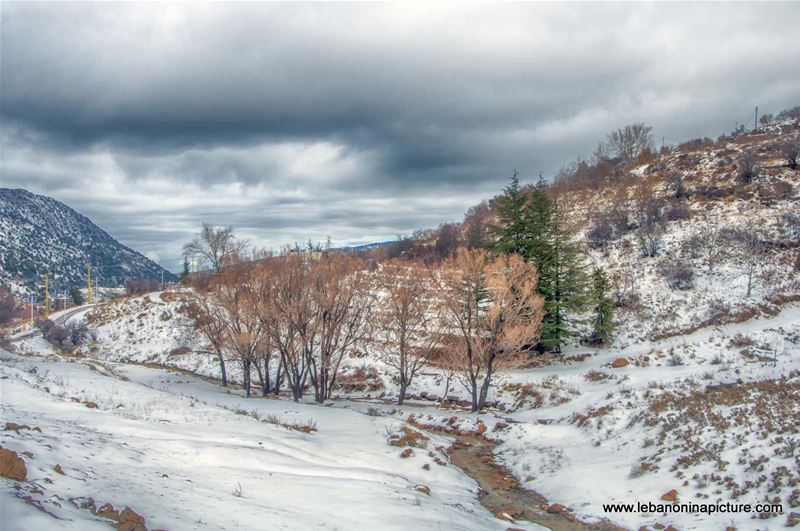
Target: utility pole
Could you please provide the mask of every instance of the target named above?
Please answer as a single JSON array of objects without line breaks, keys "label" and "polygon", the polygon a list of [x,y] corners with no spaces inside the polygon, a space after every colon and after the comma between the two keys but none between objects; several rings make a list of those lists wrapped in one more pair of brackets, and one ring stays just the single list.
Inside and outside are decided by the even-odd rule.
[{"label": "utility pole", "polygon": [[758,106],[755,107],[754,124],[754,131],[758,130],[757,129],[758,117]]},{"label": "utility pole", "polygon": [[48,279],[48,275],[44,276],[45,299],[45,320],[49,319],[50,301],[49,294]]},{"label": "utility pole", "polygon": [[92,295],[91,272],[91,264],[87,264],[87,302],[88,304],[92,304]]}]

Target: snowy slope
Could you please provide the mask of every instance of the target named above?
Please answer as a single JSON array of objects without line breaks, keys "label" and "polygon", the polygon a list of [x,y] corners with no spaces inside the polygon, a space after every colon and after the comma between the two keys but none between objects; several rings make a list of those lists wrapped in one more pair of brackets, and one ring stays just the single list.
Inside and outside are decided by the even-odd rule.
[{"label": "snowy slope", "polygon": [[[144,517],[149,528],[188,529],[255,529],[267,526],[279,529],[506,529],[507,523],[493,518],[476,500],[474,483],[454,466],[422,467],[434,459],[423,451],[408,459],[399,458],[400,449],[387,444],[387,436],[403,423],[352,411],[293,404],[275,400],[247,401],[200,380],[155,369],[74,362],[57,358],[26,358],[2,352],[3,420],[41,429],[0,432],[1,445],[22,454],[27,451],[28,483],[21,484],[1,477],[2,529],[93,529],[101,519],[75,507],[69,500],[91,497],[99,504],[110,503],[117,508],[128,506]],[[314,421],[317,430],[306,434],[256,419],[270,415],[285,421]],[[446,441],[431,439],[432,455],[447,458],[433,447]],[[37,503],[59,520],[38,511],[30,503]],[[84,406],[86,402],[98,404],[96,410]],[[419,490],[420,485],[430,488],[429,495]],[[58,464],[65,474],[52,470]]]},{"label": "snowy slope", "polygon": [[66,288],[85,285],[86,264],[91,263],[101,268],[94,273],[102,285],[109,284],[115,279],[118,285],[132,278],[161,279],[162,271],[166,281],[176,280],[175,276],[139,253],[121,244],[87,218],[61,202],[45,196],[37,195],[21,189],[4,189],[0,190],[0,283],[14,285],[19,290],[30,290],[46,274],[50,275],[51,282],[55,282],[54,275],[59,275],[59,285],[51,284],[53,288]]}]

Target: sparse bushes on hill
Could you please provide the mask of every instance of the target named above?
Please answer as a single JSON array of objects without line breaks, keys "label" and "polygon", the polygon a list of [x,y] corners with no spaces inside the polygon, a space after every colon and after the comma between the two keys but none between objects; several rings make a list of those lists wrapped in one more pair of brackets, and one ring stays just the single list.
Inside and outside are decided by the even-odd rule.
[{"label": "sparse bushes on hill", "polygon": [[126,282],[125,286],[127,295],[132,295],[156,291],[160,288],[160,284],[158,281],[149,279],[131,279]]}]

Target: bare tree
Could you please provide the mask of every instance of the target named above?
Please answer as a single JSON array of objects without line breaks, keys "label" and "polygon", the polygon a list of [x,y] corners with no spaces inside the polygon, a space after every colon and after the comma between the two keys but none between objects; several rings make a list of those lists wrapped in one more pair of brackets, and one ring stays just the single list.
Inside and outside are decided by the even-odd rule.
[{"label": "bare tree", "polygon": [[314,320],[312,333],[316,335],[316,348],[310,350],[309,373],[314,388],[316,401],[322,403],[330,397],[343,359],[346,353],[356,348],[368,335],[368,327],[371,308],[370,286],[368,277],[361,271],[361,262],[353,256],[337,253],[326,253],[311,269],[313,314]]},{"label": "bare tree", "polygon": [[225,349],[225,343],[228,318],[225,309],[216,302],[212,294],[204,294],[194,291],[194,295],[187,307],[187,314],[194,323],[194,330],[201,336],[203,343],[198,351],[215,356],[219,364],[222,386],[227,388],[227,377]]},{"label": "bare tree", "polygon": [[292,394],[293,400],[297,402],[303,396],[308,380],[311,356],[316,346],[316,334],[314,328],[314,308],[312,298],[310,265],[308,257],[300,253],[290,253],[266,262],[266,266],[260,273],[266,277],[260,282],[259,307],[259,317],[269,337],[272,346],[280,356],[284,379]]},{"label": "bare tree", "polygon": [[219,272],[223,266],[241,256],[247,248],[247,241],[236,239],[232,227],[218,227],[204,222],[200,233],[189,243],[184,245],[183,254],[188,257],[199,257],[208,263],[215,272]]},{"label": "bare tree", "polygon": [[628,161],[634,159],[646,149],[652,150],[654,145],[652,133],[652,127],[646,125],[642,123],[635,123],[613,131],[608,134],[607,141],[608,147],[616,156],[624,161]]},{"label": "bare tree", "polygon": [[465,385],[471,394],[472,410],[477,411],[484,407],[493,376],[498,367],[513,360],[522,348],[537,342],[543,313],[543,300],[536,292],[537,273],[535,267],[516,255],[503,255],[493,259],[486,251],[461,249],[454,257],[445,262],[443,271],[434,276],[439,284],[443,315],[450,337],[446,347],[450,352],[451,359],[456,360]]},{"label": "bare tree", "polygon": [[225,322],[225,346],[233,355],[242,368],[245,396],[249,398],[251,393],[251,376],[253,364],[257,359],[266,339],[265,330],[258,315],[256,294],[251,281],[251,276],[247,271],[230,269],[223,270],[215,290],[215,294],[218,303],[225,311],[227,318]]},{"label": "bare tree", "polygon": [[456,223],[444,223],[438,229],[434,247],[434,251],[439,258],[446,258],[452,255],[459,246],[460,236],[460,226]]},{"label": "bare tree", "polygon": [[376,323],[381,337],[376,339],[375,343],[380,359],[395,370],[400,386],[397,401],[397,405],[402,405],[407,391],[417,373],[427,365],[441,344],[441,321],[438,312],[438,305],[431,281],[431,271],[424,266],[411,262],[405,263],[391,262],[383,265],[379,286],[380,290],[378,311],[376,315]]},{"label": "bare tree", "polygon": [[640,181],[634,190],[633,196],[637,225],[636,234],[643,256],[648,257],[654,257],[658,255],[661,249],[666,223],[665,201],[656,195],[654,189],[654,182],[650,180]]},{"label": "bare tree", "polygon": [[726,247],[724,243],[726,232],[719,225],[717,221],[706,218],[702,223],[695,239],[700,258],[705,266],[707,274],[711,275],[714,271],[719,261],[725,257]]},{"label": "bare tree", "polygon": [[735,232],[736,248],[736,256],[743,272],[747,279],[746,298],[751,295],[756,273],[762,267],[766,257],[766,248],[763,235],[758,229],[756,224],[751,220],[742,228]]}]

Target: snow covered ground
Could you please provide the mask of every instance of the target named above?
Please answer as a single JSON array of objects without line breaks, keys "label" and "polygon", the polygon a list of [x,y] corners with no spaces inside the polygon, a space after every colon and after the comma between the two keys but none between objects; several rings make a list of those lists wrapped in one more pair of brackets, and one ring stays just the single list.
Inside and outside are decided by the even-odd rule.
[{"label": "snow covered ground", "polygon": [[[349,392],[327,406],[292,403],[285,399],[247,399],[196,376],[144,366],[138,362],[170,363],[214,376],[215,364],[203,354],[168,356],[183,340],[175,299],[152,295],[121,302],[125,310],[95,324],[99,336],[90,358],[57,357],[40,337],[17,342],[18,354],[2,352],[2,420],[41,429],[0,432],[0,446],[33,455],[25,458],[29,482],[23,486],[2,478],[3,529],[90,529],[103,519],[73,505],[86,497],[121,508],[127,505],[146,518],[150,529],[252,529],[268,524],[283,529],[419,528],[424,529],[506,529],[511,524],[495,518],[478,502],[476,482],[456,467],[434,464],[448,456],[436,447],[450,445],[445,436],[432,435],[425,449],[404,460],[388,441],[414,414],[416,424],[474,430],[482,423],[489,427],[485,435],[498,443],[494,455],[527,487],[568,508],[587,522],[606,518],[630,528],[659,523],[683,529],[761,529],[782,527],[799,500],[800,456],[797,445],[800,414],[800,303],[788,303],[778,315],[698,330],[690,334],[603,349],[569,348],[564,357],[543,366],[501,374],[493,393],[499,408],[477,415],[437,405],[421,396],[443,394],[443,376],[431,369],[410,390],[417,397],[401,408],[387,403],[397,389],[388,374],[373,357],[347,360],[355,366],[375,366],[383,386],[380,393]],[[674,488],[680,501],[756,503],[777,498],[786,513],[759,520],[755,514],[732,515],[604,513],[603,502],[654,502]],[[455,382],[450,395],[467,396]],[[616,369],[610,364],[621,357],[629,363]],[[315,426],[307,433],[290,427]],[[59,464],[65,475],[52,471]]]},{"label": "snow covered ground", "polygon": [[[448,442],[433,435],[427,449],[403,460],[400,448],[388,445],[388,437],[404,424],[394,418],[371,416],[352,410],[289,403],[283,400],[246,400],[199,379],[139,366],[80,361],[58,357],[23,356],[2,351],[3,421],[32,428],[0,432],[1,446],[21,454],[26,451],[27,483],[0,478],[3,530],[108,528],[108,521],[74,505],[89,497],[120,509],[127,505],[146,519],[148,528],[183,529],[411,529],[506,529],[509,523],[496,519],[477,502],[475,482],[454,466],[423,466],[448,457],[436,448]],[[307,433],[277,425],[273,421],[317,428]],[[57,464],[64,474],[53,471]]]}]

